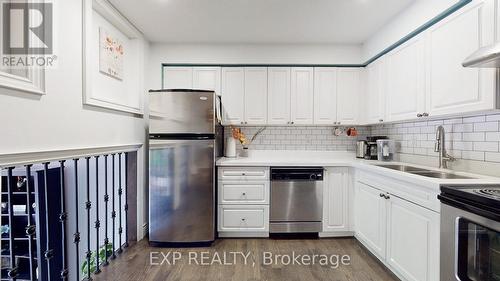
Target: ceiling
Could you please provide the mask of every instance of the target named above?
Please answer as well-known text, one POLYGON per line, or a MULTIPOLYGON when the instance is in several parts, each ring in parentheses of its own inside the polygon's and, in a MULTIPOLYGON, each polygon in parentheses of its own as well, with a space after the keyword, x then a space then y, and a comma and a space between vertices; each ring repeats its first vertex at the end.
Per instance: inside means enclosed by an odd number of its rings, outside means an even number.
POLYGON ((385 24, 416 0, 139 0, 108 0, 153 42, 174 43, 238 43, 257 44, 266 43, 273 44, 285 43, 308 44, 334 43, 339 44, 359 44, 365 41, 385 24))

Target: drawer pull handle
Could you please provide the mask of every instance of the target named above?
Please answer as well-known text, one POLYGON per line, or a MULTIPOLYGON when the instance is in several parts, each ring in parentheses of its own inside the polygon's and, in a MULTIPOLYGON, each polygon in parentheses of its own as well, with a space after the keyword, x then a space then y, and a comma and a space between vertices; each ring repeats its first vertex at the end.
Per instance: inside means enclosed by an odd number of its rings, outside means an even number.
POLYGON ((382 193, 380 193, 379 196, 385 198, 385 195, 382 193))

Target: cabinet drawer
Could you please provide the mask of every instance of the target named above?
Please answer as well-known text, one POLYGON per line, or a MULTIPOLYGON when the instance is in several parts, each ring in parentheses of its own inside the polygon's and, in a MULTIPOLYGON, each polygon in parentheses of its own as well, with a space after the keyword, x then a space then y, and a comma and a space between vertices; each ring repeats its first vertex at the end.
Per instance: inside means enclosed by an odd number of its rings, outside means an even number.
POLYGON ((432 210, 439 213, 440 211, 440 201, 436 198, 440 190, 434 190, 416 183, 408 181, 405 181, 386 176, 382 176, 377 174, 363 171, 360 171, 357 175, 357 181, 397 196, 418 205, 432 210))
POLYGON ((219 189, 219 204, 269 204, 269 181, 244 182, 227 182, 229 181, 223 182, 222 181, 218 183, 219 189))
POLYGON ((268 231, 269 227, 269 206, 242 206, 220 205, 219 208, 219 231, 248 231, 259 232, 268 231))
POLYGON ((269 180, 269 167, 219 167, 219 180, 225 181, 228 180, 269 180))

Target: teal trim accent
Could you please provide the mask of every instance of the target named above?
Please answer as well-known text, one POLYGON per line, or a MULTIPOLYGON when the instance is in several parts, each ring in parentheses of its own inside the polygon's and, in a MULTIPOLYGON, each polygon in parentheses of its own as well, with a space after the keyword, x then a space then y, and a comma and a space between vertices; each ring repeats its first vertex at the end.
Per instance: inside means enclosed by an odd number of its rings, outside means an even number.
POLYGON ((161 68, 161 88, 164 89, 164 66, 162 63, 161 68))
POLYGON ((362 68, 367 66, 386 54, 423 32, 432 26, 455 12, 471 2, 473 0, 459 0, 458 2, 421 26, 374 56, 364 63, 360 64, 201 64, 179 63, 162 63, 162 88, 163 86, 163 67, 171 66, 172 67, 192 67, 196 66, 201 67, 205 66, 210 67, 343 67, 362 68))
POLYGON ((393 50, 419 34, 423 32, 435 24, 452 14, 456 11, 473 1, 471 0, 460 0, 458 2, 435 17, 409 34, 404 37, 393 44, 364 63, 364 66, 367 66, 372 63, 379 58, 393 50))

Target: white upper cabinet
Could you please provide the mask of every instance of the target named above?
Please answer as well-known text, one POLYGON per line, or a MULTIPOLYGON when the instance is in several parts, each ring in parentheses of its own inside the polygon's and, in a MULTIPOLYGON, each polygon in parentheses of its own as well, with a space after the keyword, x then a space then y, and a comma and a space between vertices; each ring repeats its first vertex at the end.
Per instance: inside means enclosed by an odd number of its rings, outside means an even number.
POLYGON ((163 68, 163 89, 187 89, 210 90, 214 90, 219 96, 221 92, 221 67, 172 67, 168 66, 163 68))
POLYGON ((224 114, 223 123, 226 125, 239 125, 244 124, 244 107, 245 79, 245 73, 244 68, 236 67, 229 67, 227 68, 222 68, 222 106, 224 114))
POLYGON ((372 63, 367 67, 366 74, 366 96, 365 100, 366 112, 366 118, 368 123, 376 123, 383 122, 385 118, 386 100, 386 70, 384 58, 381 58, 376 61, 372 63))
POLYGON ((337 68, 332 68, 322 67, 320 68, 314 68, 314 124, 320 124, 329 125, 336 124, 337 120, 337 68))
POLYGON ((268 125, 285 125, 290 123, 290 100, 291 72, 290 68, 284 67, 268 67, 268 125))
POLYGON ((340 124, 353 124, 351 125, 359 124, 360 120, 359 119, 361 103, 360 99, 361 91, 361 75, 362 69, 358 68, 339 68, 337 72, 337 100, 336 104, 337 122, 340 124))
POLYGON ((295 67, 291 69, 291 124, 313 124, 313 112, 314 78, 314 72, 312 67, 295 67))
POLYGON ((425 44, 422 35, 409 41, 387 55, 387 71, 389 79, 387 85, 387 121, 395 121, 413 119, 421 117, 425 114, 425 81, 424 58, 425 44))
POLYGON ((192 89, 193 85, 193 67, 164 67, 163 72, 163 89, 192 89))
POLYGON ((252 125, 262 125, 267 123, 267 118, 268 80, 267 67, 247 67, 244 69, 245 77, 245 96, 244 100, 245 110, 245 124, 252 125))
POLYGON ((492 43, 494 35, 494 14, 493 1, 475 1, 430 28, 427 34, 427 108, 431 116, 495 109, 495 85, 494 76, 495 70, 491 69, 463 68, 462 63, 465 58, 482 46, 492 43))
POLYGON ((216 91, 217 95, 221 95, 221 67, 193 67, 193 88, 196 89, 207 90, 211 90, 216 91))

